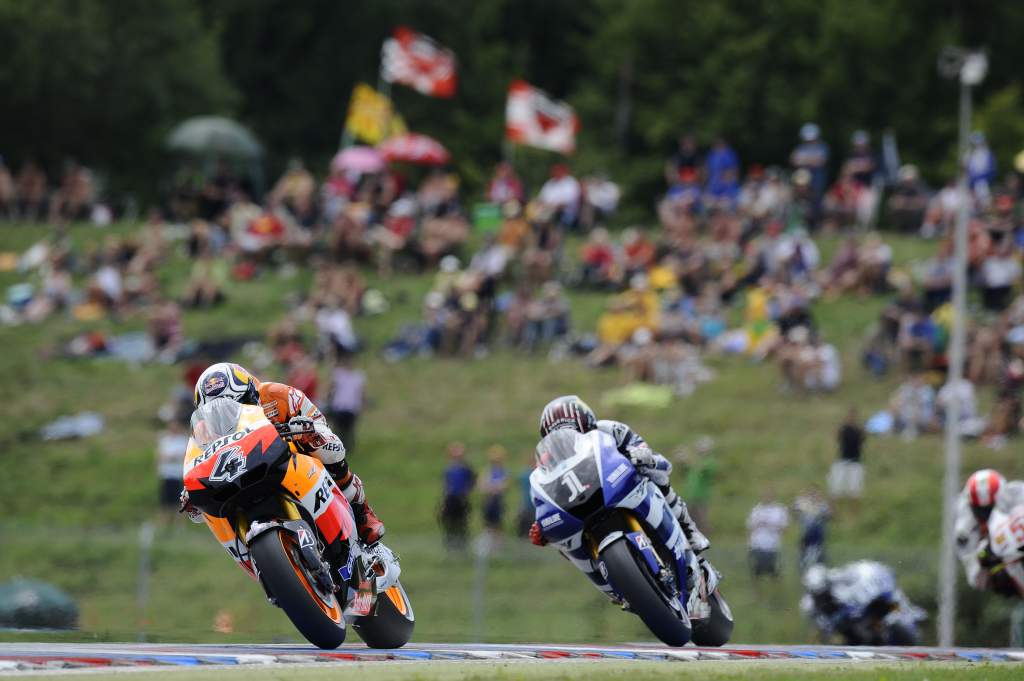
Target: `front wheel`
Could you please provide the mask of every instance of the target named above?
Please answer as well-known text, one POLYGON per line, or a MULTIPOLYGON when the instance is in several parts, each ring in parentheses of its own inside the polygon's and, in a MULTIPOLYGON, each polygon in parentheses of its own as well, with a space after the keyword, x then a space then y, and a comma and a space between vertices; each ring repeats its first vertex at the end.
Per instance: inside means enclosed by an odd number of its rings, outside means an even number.
POLYGON ((714 590, 709 600, 711 611, 709 617, 704 620, 695 622, 693 626, 692 639, 695 645, 707 647, 719 647, 726 644, 730 639, 734 626, 734 622, 730 608, 718 589, 714 590))
POLYGON ((261 581, 301 634, 314 645, 324 649, 334 649, 343 643, 346 633, 342 607, 334 594, 323 594, 299 558, 299 549, 291 534, 279 528, 275 528, 260 535, 253 540, 249 548, 261 581))
POLYGON ((411 638, 415 623, 414 615, 411 603, 402 585, 398 583, 378 595, 374 613, 357 619, 353 622, 353 627, 368 647, 387 649, 399 648, 405 645, 411 638))
POLYGON ((608 571, 608 580, 625 600, 630 608, 661 641, 670 646, 683 646, 690 640, 691 628, 684 614, 682 619, 675 609, 670 605, 641 557, 635 555, 626 539, 615 540, 601 552, 600 557, 608 571))

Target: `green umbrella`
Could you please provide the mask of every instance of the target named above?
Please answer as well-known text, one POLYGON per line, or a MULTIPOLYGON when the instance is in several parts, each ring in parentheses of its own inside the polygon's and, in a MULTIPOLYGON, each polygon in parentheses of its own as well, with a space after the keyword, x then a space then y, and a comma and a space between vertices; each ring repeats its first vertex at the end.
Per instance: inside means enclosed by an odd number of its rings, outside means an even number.
POLYGON ((171 150, 198 155, 211 155, 228 156, 243 159, 256 159, 262 155, 262 147, 253 134, 246 128, 237 122, 227 118, 212 116, 203 116, 188 119, 177 125, 167 137, 166 146, 171 150))

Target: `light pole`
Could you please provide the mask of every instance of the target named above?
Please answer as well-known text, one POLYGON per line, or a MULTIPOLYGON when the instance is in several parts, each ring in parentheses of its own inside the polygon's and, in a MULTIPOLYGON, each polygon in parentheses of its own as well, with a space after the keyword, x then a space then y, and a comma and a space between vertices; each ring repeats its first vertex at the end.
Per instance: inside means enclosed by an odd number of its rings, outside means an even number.
POLYGON ((947 383, 950 388, 950 398, 946 407, 945 444, 945 471, 943 489, 942 551, 940 564, 938 633, 939 645, 947 647, 955 644, 956 589, 957 567, 955 529, 956 503, 959 487, 961 457, 960 418, 961 413, 960 384, 963 374, 966 316, 967 227, 970 209, 970 199, 966 166, 971 118, 971 89, 983 80, 987 67, 987 58, 983 52, 972 52, 957 48, 946 48, 939 57, 939 71, 946 77, 960 79, 959 139, 958 150, 959 173, 958 196, 959 206, 954 238, 953 317, 949 356, 949 369, 947 383))

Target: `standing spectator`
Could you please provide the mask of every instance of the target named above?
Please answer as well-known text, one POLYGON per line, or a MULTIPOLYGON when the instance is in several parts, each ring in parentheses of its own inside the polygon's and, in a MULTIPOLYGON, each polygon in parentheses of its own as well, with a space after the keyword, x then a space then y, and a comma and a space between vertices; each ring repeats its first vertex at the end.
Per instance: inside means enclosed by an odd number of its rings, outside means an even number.
POLYGON ((506 452, 505 448, 500 445, 494 444, 487 451, 489 466, 483 479, 480 484, 480 490, 483 495, 483 520, 490 540, 488 548, 494 549, 500 546, 504 532, 503 528, 504 516, 504 495, 508 487, 508 473, 505 466, 506 452))
POLYGON ((16 194, 14 180, 10 170, 6 165, 2 156, 0 156, 0 218, 11 219, 16 215, 16 194))
POLYGON ((827 563, 825 551, 826 525, 831 515, 831 511, 828 503, 822 496, 817 486, 811 486, 794 501, 794 510, 797 515, 801 528, 800 543, 800 565, 801 573, 805 572, 811 565, 827 563))
POLYGON ((935 390, 925 380, 923 372, 914 374, 899 386, 891 399, 890 408, 893 413, 895 430, 903 435, 904 439, 910 440, 916 438, 919 432, 934 432, 937 428, 936 399, 935 390))
POLYGON ((189 435, 182 420, 173 419, 167 422, 165 429, 158 434, 156 449, 156 462, 159 481, 159 493, 158 497, 161 519, 164 524, 172 522, 178 511, 182 486, 182 470, 185 452, 189 441, 189 435))
POLYGON ((47 178, 42 169, 34 162, 30 160, 22 165, 15 180, 17 199, 18 214, 21 220, 28 222, 35 222, 41 218, 46 207, 47 195, 47 178))
POLYGON ((695 178, 702 165, 702 160, 695 136, 691 134, 686 134, 678 137, 676 150, 666 164, 665 171, 666 184, 670 187, 676 184, 684 171, 690 171, 695 178))
MULTIPOLYGON (((296 356, 289 369, 287 379, 287 384, 299 390, 312 400, 316 400, 318 396, 319 378, 317 367, 311 356, 303 350, 296 356)), ((347 442, 343 440, 347 446, 347 442)))
POLYGON ((969 185, 975 200, 981 207, 988 207, 991 197, 991 190, 996 177, 996 167, 995 158, 988 146, 984 134, 980 131, 975 131, 970 136, 965 162, 969 185))
POLYGON ((512 164, 506 161, 501 161, 495 168, 494 176, 488 185, 486 193, 488 201, 495 204, 505 204, 511 200, 521 204, 524 200, 524 192, 522 184, 515 172, 512 164))
POLYGON ((779 553, 782 541, 782 535, 789 523, 789 516, 786 506, 778 502, 771 491, 766 491, 762 497, 762 501, 752 509, 747 520, 749 535, 750 564, 755 583, 762 577, 770 577, 776 580, 779 576, 779 553))
POLYGON ((454 442, 448 445, 449 464, 443 474, 443 495, 440 511, 440 517, 445 547, 449 550, 463 550, 466 544, 470 506, 470 495, 475 485, 476 475, 472 468, 465 462, 465 446, 460 442, 454 442))
POLYGON ((856 407, 850 407, 846 419, 840 427, 837 434, 839 457, 833 464, 829 476, 829 488, 833 500, 850 499, 855 505, 862 496, 864 475, 863 470, 862 457, 865 433, 859 422, 856 407))
POLYGON ((706 171, 707 175, 706 192, 706 203, 710 206, 716 206, 724 208, 732 208, 736 203, 739 193, 739 160, 735 152, 724 138, 718 137, 715 141, 706 158, 706 171))
POLYGON ((714 451, 715 442, 711 437, 704 435, 699 438, 694 445, 695 456, 685 467, 684 495, 692 518, 698 527, 706 529, 710 526, 708 514, 714 480, 718 469, 718 464, 714 451))
POLYGON ((927 187, 920 179, 918 168, 909 164, 901 167, 898 173, 898 181, 893 188, 887 201, 889 220, 898 231, 906 233, 911 233, 918 230, 922 227, 929 200, 929 193, 927 187))
POLYGON ((356 448, 356 425, 364 404, 365 397, 366 375, 362 370, 353 369, 351 355, 347 354, 341 356, 331 373, 328 401, 328 419, 334 431, 341 439, 350 455, 356 448))
POLYGON ((563 228, 571 229, 576 226, 580 212, 582 200, 582 189, 580 183, 570 172, 568 166, 561 164, 555 164, 551 169, 549 178, 542 186, 537 198, 538 202, 551 211, 554 218, 563 228))
POLYGON ((858 130, 853 133, 851 140, 852 147, 844 165, 844 171, 849 173, 857 188, 855 204, 855 213, 858 226, 865 229, 873 221, 877 199, 877 194, 875 186, 875 179, 877 168, 877 163, 870 146, 870 136, 865 130, 858 130))
POLYGON ((827 167, 829 159, 829 148, 820 138, 820 129, 817 124, 809 122, 802 126, 800 132, 801 143, 795 148, 791 155, 791 164, 796 170, 805 169, 809 174, 813 205, 813 212, 810 221, 812 227, 816 225, 821 202, 827 186, 827 167))
POLYGON ((1020 281, 1022 272, 1021 265, 1014 253, 1013 244, 1009 237, 1003 237, 998 243, 993 253, 984 259, 978 274, 982 295, 982 302, 985 309, 992 312, 999 312, 1005 309, 1011 301, 1014 286, 1020 281))

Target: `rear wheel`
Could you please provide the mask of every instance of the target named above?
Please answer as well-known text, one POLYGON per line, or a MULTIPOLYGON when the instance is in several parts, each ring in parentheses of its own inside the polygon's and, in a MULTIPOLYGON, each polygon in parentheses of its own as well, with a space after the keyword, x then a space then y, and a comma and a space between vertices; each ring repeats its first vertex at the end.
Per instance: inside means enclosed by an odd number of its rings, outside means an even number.
POLYGON ((405 645, 411 637, 415 623, 414 615, 411 603, 402 585, 398 583, 378 596, 374 614, 358 618, 352 626, 369 648, 399 648, 405 645))
POLYGON ((693 626, 692 639, 695 645, 709 647, 719 647, 726 644, 730 639, 734 625, 731 610, 717 588, 708 600, 712 610, 710 616, 704 620, 694 622, 693 626))
POLYGON ((678 612, 670 605, 641 557, 636 555, 631 548, 627 539, 618 539, 603 550, 600 555, 608 572, 608 579, 617 591, 626 601, 629 607, 660 640, 669 646, 683 646, 690 640, 691 630, 688 620, 681 618, 678 612))
POLYGON ((266 588, 302 635, 315 645, 326 650, 336 648, 344 641, 346 633, 342 607, 335 595, 323 593, 299 558, 299 550, 292 536, 287 532, 280 529, 272 529, 258 536, 252 543, 250 549, 259 576, 266 588))

